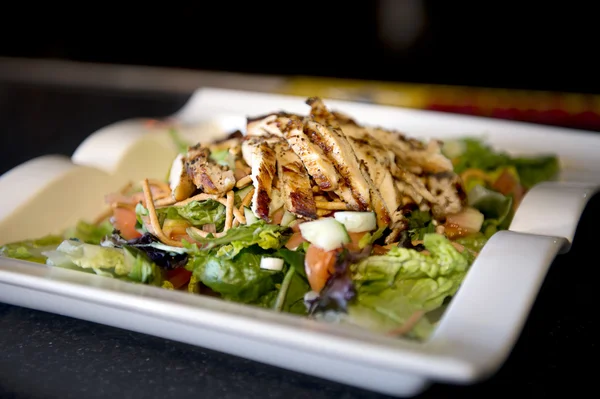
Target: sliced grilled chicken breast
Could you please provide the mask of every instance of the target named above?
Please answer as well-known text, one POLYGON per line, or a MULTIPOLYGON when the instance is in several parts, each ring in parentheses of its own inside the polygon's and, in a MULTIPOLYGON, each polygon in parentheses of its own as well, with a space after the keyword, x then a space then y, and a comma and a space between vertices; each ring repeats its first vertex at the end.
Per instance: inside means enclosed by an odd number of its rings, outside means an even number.
POLYGON ((190 147, 186 156, 186 169, 196 187, 206 193, 211 194, 223 194, 230 190, 234 187, 236 180, 233 171, 226 167, 221 166, 210 160, 210 152, 208 148, 198 145, 190 147))
POLYGON ((251 167, 251 177, 255 190, 253 195, 251 208, 256 215, 265 221, 270 222, 270 213, 271 193, 276 170, 276 157, 275 152, 267 140, 260 137, 254 137, 246 140, 242 144, 242 152, 246 161, 251 167))
POLYGON ((280 189, 283 195, 285 209, 294 214, 310 219, 314 219, 317 217, 316 208, 316 204, 314 199, 309 176, 300 158, 290 147, 287 142, 283 141, 275 144, 275 149, 277 161, 277 172, 280 183, 280 189))

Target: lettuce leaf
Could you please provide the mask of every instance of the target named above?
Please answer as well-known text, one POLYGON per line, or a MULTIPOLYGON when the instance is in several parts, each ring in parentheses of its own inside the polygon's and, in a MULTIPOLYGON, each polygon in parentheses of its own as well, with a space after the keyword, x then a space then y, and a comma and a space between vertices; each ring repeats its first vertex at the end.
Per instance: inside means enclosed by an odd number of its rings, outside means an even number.
POLYGON ((156 285, 161 285, 163 280, 160 268, 144 253, 138 249, 130 246, 125 246, 121 248, 105 247, 98 245, 84 243, 76 240, 65 240, 55 249, 44 253, 47 258, 47 264, 52 266, 83 270, 88 272, 92 271, 101 276, 118 278, 134 282, 156 285))
POLYGON ((425 234, 431 233, 435 232, 435 227, 432 222, 432 217, 430 212, 416 210, 411 212, 407 215, 408 223, 408 233, 411 240, 422 240, 425 234))
POLYGON ((541 182, 554 179, 560 170, 560 163, 558 157, 553 155, 525 156, 512 156, 505 152, 494 149, 490 146, 485 144, 482 140, 475 138, 465 138, 457 140, 462 144, 460 153, 452 153, 454 166, 454 171, 459 174, 468 169, 479 169, 485 172, 490 172, 503 167, 514 167, 516 170, 522 185, 528 189, 541 182))
MULTIPOLYGON (((184 219, 194 226, 201 226, 207 224, 215 224, 217 231, 222 230, 224 226, 226 207, 217 201, 209 199, 205 201, 191 201, 190 203, 180 206, 171 206, 157 209, 157 215, 161 224, 167 219, 184 219)), ((136 212, 140 215, 147 215, 147 210, 139 203, 136 212)))
POLYGON ((106 237, 111 235, 114 229, 111 223, 107 220, 100 224, 96 225, 82 220, 77 223, 74 228, 67 229, 63 235, 65 239, 77 239, 85 243, 98 245, 106 237))
POLYGON ((252 303, 275 288, 277 274, 281 275, 281 273, 260 269, 261 255, 248 250, 242 250, 233 258, 227 258, 211 255, 195 257, 192 266, 194 276, 205 285, 221 295, 223 299, 244 303, 252 303))
MULTIPOLYGON (((426 255, 413 249, 395 247, 385 255, 370 256, 351 267, 357 298, 349 304, 346 314, 341 316, 344 322, 370 328, 379 331, 386 332, 402 326, 417 315, 423 315, 442 306, 445 300, 456 293, 473 259, 457 251, 447 238, 441 235, 429 233, 424 235, 424 245, 431 255, 426 255)), ((421 317, 410 331, 409 336, 422 339, 429 335, 434 325, 425 317, 421 317)))
POLYGON ((99 244, 106 236, 110 236, 113 230, 113 226, 107 221, 97 225, 83 221, 79 221, 73 228, 68 229, 62 234, 55 234, 49 235, 36 239, 20 241, 6 244, 0 247, 0 255, 11 258, 20 259, 42 264, 46 264, 47 256, 43 255, 44 252, 55 250, 65 239, 74 239, 89 244, 99 244))
POLYGON ((45 264, 47 257, 42 254, 46 251, 54 250, 60 243, 64 241, 64 237, 60 235, 49 235, 38 239, 21 241, 7 244, 0 247, 0 255, 5 257, 24 260, 37 263, 45 264))
POLYGON ((289 228, 278 225, 267 224, 262 220, 251 225, 244 225, 230 229, 221 237, 215 237, 211 235, 207 237, 203 237, 197 234, 192 230, 187 230, 190 237, 202 244, 204 251, 218 247, 216 256, 228 259, 232 259, 243 249, 256 245, 265 250, 270 249, 279 249, 288 237, 283 234, 289 228))

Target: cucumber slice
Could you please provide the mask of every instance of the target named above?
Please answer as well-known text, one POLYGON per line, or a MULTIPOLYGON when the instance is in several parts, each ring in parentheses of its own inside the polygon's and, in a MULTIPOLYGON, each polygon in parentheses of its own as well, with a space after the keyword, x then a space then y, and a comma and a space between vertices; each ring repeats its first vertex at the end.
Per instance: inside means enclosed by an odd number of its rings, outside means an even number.
POLYGON ((329 251, 341 247, 342 245, 350 242, 350 238, 344 225, 333 218, 325 218, 299 224, 300 231, 303 237, 312 244, 326 251, 329 251))
POLYGON ((249 225, 250 225, 258 221, 259 220, 257 216, 253 213, 251 209, 247 207, 244 207, 244 215, 246 220, 246 224, 249 225))
POLYGON ((343 211, 335 212, 334 217, 337 221, 343 224, 348 232, 363 232, 372 231, 377 228, 377 224, 376 217, 374 212, 343 211))
POLYGON ((237 191, 236 192, 235 194, 236 200, 237 203, 241 202, 244 197, 253 189, 253 185, 251 184, 237 191))
POLYGON ((280 226, 289 226, 295 219, 296 221, 296 215, 286 210, 287 211, 285 211, 280 224, 282 225, 280 226))
POLYGON ((263 257, 262 259, 261 257, 260 268, 262 269, 275 271, 279 271, 283 270, 284 260, 280 258, 268 257, 263 257))

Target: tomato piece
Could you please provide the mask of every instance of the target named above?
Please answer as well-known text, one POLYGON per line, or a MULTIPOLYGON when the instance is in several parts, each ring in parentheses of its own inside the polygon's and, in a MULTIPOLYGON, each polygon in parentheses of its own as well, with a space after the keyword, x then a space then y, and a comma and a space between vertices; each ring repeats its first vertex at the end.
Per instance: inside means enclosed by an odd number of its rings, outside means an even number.
POLYGON ((350 243, 346 244, 345 247, 351 251, 360 251, 359 243, 363 236, 369 232, 349 232, 348 234, 350 237, 350 243))
POLYGON ((122 237, 128 240, 134 239, 140 237, 142 234, 135 229, 137 221, 135 212, 133 209, 125 208, 120 208, 118 207, 113 210, 113 216, 111 220, 112 225, 119 231, 122 237))
POLYGON ((290 239, 286 242, 285 246, 287 249, 294 250, 301 244, 306 241, 300 232, 296 232, 291 235, 290 239))
POLYGON ((271 216, 272 222, 272 224, 277 224, 278 226, 281 222, 284 214, 284 208, 282 207, 274 212, 271 216))
POLYGON ((192 272, 182 267, 180 267, 175 269, 166 271, 166 279, 173 284, 174 289, 179 289, 189 282, 190 278, 191 278, 192 272))
POLYGON ((517 208, 524 196, 525 192, 524 188, 517 179, 514 175, 507 170, 504 170, 492 185, 492 188, 498 191, 504 195, 513 194, 513 210, 517 208))
POLYGON ((335 263, 337 255, 340 249, 326 251, 312 244, 308 246, 305 257, 305 269, 311 289, 317 293, 321 291, 325 285, 328 279, 334 271, 335 263))
POLYGON ((450 240, 466 236, 473 233, 473 231, 469 230, 466 229, 454 223, 445 223, 444 226, 444 233, 450 240))

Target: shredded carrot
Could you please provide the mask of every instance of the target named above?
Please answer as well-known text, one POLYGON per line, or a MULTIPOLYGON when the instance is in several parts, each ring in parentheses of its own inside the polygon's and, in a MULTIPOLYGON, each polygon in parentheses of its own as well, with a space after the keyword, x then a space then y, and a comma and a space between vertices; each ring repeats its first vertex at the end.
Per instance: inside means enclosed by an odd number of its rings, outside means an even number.
POLYGON ((142 182, 142 187, 144 194, 147 208, 149 213, 151 225, 156 235, 163 243, 167 245, 179 247, 183 247, 183 243, 173 240, 165 235, 159 222, 153 200, 152 195, 149 184, 148 179, 144 179, 142 182))
POLYGON ((250 175, 248 175, 240 179, 236 182, 236 188, 240 188, 240 189, 245 187, 252 183, 252 179, 250 175))
POLYGON ((316 205, 317 209, 330 210, 347 210, 349 205, 345 204, 347 203, 335 201, 337 202, 321 201, 316 201, 316 205))

